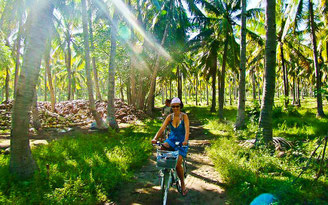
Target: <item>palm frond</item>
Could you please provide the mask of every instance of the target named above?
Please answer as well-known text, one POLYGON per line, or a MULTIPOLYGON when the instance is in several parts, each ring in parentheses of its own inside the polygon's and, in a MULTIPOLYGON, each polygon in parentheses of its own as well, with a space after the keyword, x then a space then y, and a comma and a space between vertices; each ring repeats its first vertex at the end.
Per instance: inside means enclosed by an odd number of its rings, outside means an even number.
POLYGON ((199 3, 199 1, 190 0, 186 0, 186 2, 188 6, 189 10, 191 14, 192 15, 201 17, 201 16, 205 17, 205 16, 202 12, 197 6, 197 3, 199 3))
POLYGON ((246 33, 251 40, 255 42, 260 46, 264 46, 264 40, 261 36, 254 32, 248 29, 246 29, 246 33))

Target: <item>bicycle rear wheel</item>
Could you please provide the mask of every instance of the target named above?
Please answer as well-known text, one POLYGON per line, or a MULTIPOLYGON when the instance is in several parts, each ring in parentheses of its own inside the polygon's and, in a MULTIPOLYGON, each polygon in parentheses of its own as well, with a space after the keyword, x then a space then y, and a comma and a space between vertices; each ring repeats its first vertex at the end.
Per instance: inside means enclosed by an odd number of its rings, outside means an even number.
POLYGON ((164 169, 163 171, 163 175, 161 181, 161 185, 162 197, 163 205, 166 205, 167 201, 167 198, 171 182, 172 179, 170 174, 169 171, 170 170, 164 169))

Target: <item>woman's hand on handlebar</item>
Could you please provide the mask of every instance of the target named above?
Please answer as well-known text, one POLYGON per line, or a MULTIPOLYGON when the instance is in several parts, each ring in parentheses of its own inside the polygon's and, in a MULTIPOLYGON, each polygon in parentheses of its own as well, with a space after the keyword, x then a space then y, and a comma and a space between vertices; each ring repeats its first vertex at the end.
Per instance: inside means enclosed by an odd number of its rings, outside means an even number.
POLYGON ((157 141, 154 137, 151 141, 152 144, 156 144, 157 142, 157 141))
POLYGON ((183 141, 182 144, 184 146, 188 145, 188 141, 183 141))

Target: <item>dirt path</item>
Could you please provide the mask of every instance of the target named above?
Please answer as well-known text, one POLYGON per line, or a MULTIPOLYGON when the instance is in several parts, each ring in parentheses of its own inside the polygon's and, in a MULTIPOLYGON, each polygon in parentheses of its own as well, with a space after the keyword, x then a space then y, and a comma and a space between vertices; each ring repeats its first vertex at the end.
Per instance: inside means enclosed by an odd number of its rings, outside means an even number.
MULTIPOLYGON (((179 194, 175 188, 171 188, 168 197, 168 205, 179 204, 191 204, 214 205, 225 204, 225 193, 219 175, 215 170, 211 161, 205 153, 205 147, 210 144, 209 137, 204 134, 204 130, 200 123, 191 121, 190 132, 191 133, 189 142, 190 146, 187 158, 188 168, 188 175, 186 179, 186 185, 189 190, 188 196, 184 197, 179 194)), ((120 205, 135 205, 140 204, 144 205, 149 204, 161 204, 161 193, 159 183, 158 169, 156 168, 155 153, 153 155, 149 160, 149 163, 143 167, 135 177, 135 182, 131 183, 125 185, 125 190, 121 192, 115 204, 120 205)))

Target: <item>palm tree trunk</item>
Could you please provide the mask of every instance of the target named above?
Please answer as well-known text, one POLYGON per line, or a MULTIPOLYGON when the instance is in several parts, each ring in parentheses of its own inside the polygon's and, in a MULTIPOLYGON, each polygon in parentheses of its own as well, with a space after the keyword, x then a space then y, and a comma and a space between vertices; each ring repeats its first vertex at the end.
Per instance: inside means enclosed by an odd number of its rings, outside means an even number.
POLYGON ((135 78, 136 80, 135 69, 135 57, 133 53, 131 56, 130 70, 131 69, 130 75, 131 91, 131 103, 132 105, 136 105, 136 99, 137 95, 136 86, 136 82, 135 78))
POLYGON ((141 78, 141 75, 138 81, 138 87, 136 95, 137 95, 136 102, 136 106, 138 109, 142 109, 141 103, 142 99, 141 100, 142 96, 142 85, 141 83, 143 82, 141 78))
MULTIPOLYGON (((185 86, 184 90, 185 92, 185 103, 188 104, 188 89, 186 85, 185 86)), ((185 81, 186 80, 185 82, 187 81, 185 77, 185 81)))
POLYGON ((232 105, 232 85, 231 87, 232 82, 230 80, 229 87, 229 104, 232 105))
POLYGON ((265 70, 263 92, 263 99, 260 116, 259 123, 260 133, 257 137, 257 141, 270 145, 272 142, 272 110, 274 98, 275 85, 275 81, 276 53, 276 35, 275 12, 275 4, 276 6, 275 0, 267 0, 266 11, 266 35, 265 58, 265 70), (261 134, 263 138, 260 137, 261 134))
POLYGON ((55 105, 56 101, 54 89, 52 81, 52 77, 50 67, 50 62, 51 42, 49 39, 46 46, 45 59, 44 57, 46 72, 48 80, 49 87, 51 100, 51 111, 54 112, 55 110, 55 105))
MULTIPOLYGON (((258 91, 258 99, 260 106, 262 104, 261 95, 260 78, 259 80, 259 77, 257 81, 258 91)), ((259 74, 259 72, 256 73, 259 74)), ((259 76, 258 74, 257 76, 259 76)))
POLYGON ((199 81, 199 89, 200 93, 199 91, 200 95, 200 98, 199 96, 200 102, 200 106, 202 104, 203 96, 203 92, 201 91, 203 91, 202 87, 202 83, 203 82, 199 81))
POLYGON ((195 88, 196 102, 196 106, 198 106, 198 81, 197 74, 195 74, 195 88))
MULTIPOLYGON (((136 68, 135 70, 136 62, 136 57, 132 49, 131 48, 130 57, 130 82, 129 80, 130 86, 130 92, 129 92, 131 97, 130 104, 136 106, 137 91, 136 90, 136 68)), ((136 44, 134 30, 133 26, 129 26, 131 33, 131 44, 134 46, 136 46, 136 44)), ((131 10, 133 9, 131 5, 131 0, 129 0, 128 3, 128 5, 131 10)), ((141 21, 141 16, 139 16, 139 17, 141 21)), ((140 6, 139 4, 138 7, 140 6)))
POLYGON ((122 101, 124 101, 124 97, 123 86, 122 80, 123 79, 119 78, 120 82, 120 89, 121 97, 122 101))
POLYGON ((210 66, 213 66, 212 71, 213 69, 212 76, 212 103, 211 107, 210 112, 216 112, 216 84, 217 68, 217 55, 214 55, 212 58, 212 65, 210 66))
POLYGON ((44 75, 44 101, 47 101, 47 74, 45 70, 44 75))
POLYGON ((164 90, 165 95, 165 99, 168 99, 167 86, 167 81, 164 82, 164 86, 165 92, 164 90))
POLYGON ((20 62, 20 58, 21 42, 22 25, 23 18, 22 20, 22 18, 20 15, 19 23, 19 27, 16 43, 16 57, 15 62, 16 60, 15 69, 15 73, 14 90, 14 96, 15 96, 17 88, 17 83, 19 75, 20 62))
POLYGON ((321 92, 319 92, 321 89, 321 81, 320 66, 318 62, 317 44, 316 40, 315 29, 314 20, 313 5, 312 0, 309 0, 309 5, 310 19, 311 33, 313 49, 313 54, 315 70, 316 78, 317 102, 317 116, 322 117, 326 116, 325 115, 323 111, 322 101, 322 97, 321 92))
POLYGON ((297 104, 296 101, 297 103, 296 98, 296 76, 294 72, 293 81, 292 93, 293 101, 293 105, 296 105, 297 104))
MULTIPOLYGON (((159 68, 160 58, 159 54, 158 52, 155 58, 155 64, 153 72, 151 76, 151 80, 150 89, 148 97, 147 105, 148 105, 147 109, 147 113, 150 114, 152 114, 153 105, 152 107, 154 97, 155 87, 156 82, 157 74, 159 68)), ((168 18, 163 35, 162 40, 160 45, 163 46, 165 42, 167 36, 168 30, 170 24, 168 18)), ((171 10, 173 5, 173 1, 171 0, 170 1, 170 10, 171 10)))
POLYGON ((131 100, 131 86, 130 81, 127 81, 126 88, 127 101, 129 105, 132 105, 131 100))
POLYGON ((190 100, 191 98, 192 94, 191 91, 192 93, 191 87, 189 84, 188 91, 188 96, 190 100))
POLYGON ((172 80, 170 78, 170 83, 169 81, 170 85, 169 89, 170 99, 172 99, 172 80))
POLYGON ((238 129, 245 127, 245 100, 246 91, 245 87, 246 81, 245 83, 246 67, 246 17, 246 0, 242 0, 242 11, 241 15, 242 15, 241 33, 241 37, 240 58, 240 69, 239 82, 239 86, 238 105, 237 118, 235 126, 238 129))
POLYGON ((288 73, 285 65, 284 52, 283 48, 283 44, 284 43, 280 42, 280 51, 282 52, 280 52, 282 63, 283 74, 284 90, 285 99, 284 100, 285 104, 284 105, 287 109, 287 107, 289 103, 289 90, 288 73))
MULTIPOLYGON (((99 87, 98 70, 97 72, 96 59, 94 55, 93 55, 95 47, 94 46, 93 32, 92 15, 92 10, 93 9, 89 8, 88 18, 89 24, 90 42, 92 57, 92 66, 94 75, 95 87, 97 99, 101 101, 102 100, 99 87)), ((88 0, 89 5, 91 4, 90 1, 91 0, 88 0)))
POLYGON ((183 100, 182 99, 182 77, 180 69, 180 67, 178 64, 177 69, 178 84, 178 95, 179 99, 183 100))
POLYGON ((4 87, 3 87, 1 88, 0 89, 0 93, 1 91, 0 98, 1 96, 0 101, 1 102, 3 103, 4 95, 4 87))
POLYGON ((66 35, 67 47, 67 57, 66 61, 67 65, 68 79, 68 93, 67 100, 70 101, 72 96, 72 80, 71 63, 72 56, 71 51, 71 34, 69 32, 69 26, 67 26, 68 28, 66 35))
POLYGON ((6 66, 6 72, 5 87, 5 100, 8 104, 9 100, 9 85, 10 77, 9 68, 10 67, 6 66))
POLYGON ((256 86, 255 77, 255 73, 253 69, 251 70, 252 84, 252 90, 253 92, 252 93, 254 103, 256 100, 256 86))
POLYGON ((34 93, 34 94, 32 106, 32 124, 35 129, 38 130, 41 128, 41 124, 39 118, 39 113, 37 105, 37 92, 34 93))
POLYGON ((141 110, 143 110, 144 106, 145 97, 144 84, 146 84, 145 80, 144 82, 145 76, 145 72, 143 71, 141 71, 136 79, 137 80, 136 87, 137 92, 136 95, 136 107, 141 110))
POLYGON ((85 59, 85 65, 87 81, 88 92, 89 98, 89 102, 90 110, 96 122, 99 129, 105 129, 106 127, 105 123, 103 121, 100 116, 97 112, 95 104, 94 96, 93 91, 93 84, 91 76, 90 67, 90 56, 89 51, 90 53, 89 43, 88 24, 87 11, 86 4, 86 0, 82 0, 81 2, 82 6, 82 14, 83 34, 84 39, 85 59))
MULTIPOLYGON (((300 107, 301 106, 301 102, 300 89, 300 78, 298 75, 297 80, 297 106, 300 107)), ((299 67, 297 68, 298 70, 298 74, 299 72, 299 67)))
MULTIPOLYGON (((328 62, 328 40, 326 40, 326 62, 328 62)), ((326 20, 328 21, 328 19, 326 20)), ((328 24, 328 22, 326 23, 328 24)), ((328 2, 328 1, 327 0, 327 2, 328 2)), ((328 18, 328 17, 327 16, 327 18, 328 18)))
POLYGON ((165 102, 165 96, 163 87, 164 85, 162 83, 162 90, 161 88, 162 98, 162 104, 166 103, 165 102))
POLYGON ((29 144, 28 134, 29 126, 29 111, 31 107, 36 89, 36 85, 38 80, 42 56, 44 53, 47 36, 51 27, 51 19, 54 6, 49 0, 42 3, 39 2, 38 7, 32 7, 31 11, 28 17, 31 22, 31 27, 27 33, 27 38, 22 69, 25 72, 20 72, 20 76, 17 85, 17 92, 15 98, 12 115, 12 124, 11 141, 10 139, 11 146, 10 169, 11 172, 21 178, 25 179, 32 176, 37 166, 32 156, 29 144))
POLYGON ((155 94, 156 90, 156 87, 157 83, 155 80, 153 90, 152 92, 154 93, 151 102, 150 100, 151 104, 150 107, 151 105, 151 110, 154 110, 155 96, 156 92, 155 94))
MULTIPOLYGON (((209 104, 209 95, 208 82, 206 82, 206 97, 207 107, 209 104)), ((215 87, 215 82, 214 85, 215 87)), ((216 77, 216 76, 215 75, 215 77, 216 77)))
POLYGON ((224 49, 222 67, 220 83, 219 92, 219 118, 222 119, 223 119, 223 113, 224 99, 225 77, 225 70, 227 57, 228 45, 228 32, 227 30, 226 35, 224 49))

